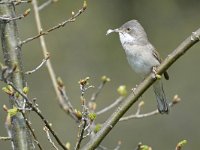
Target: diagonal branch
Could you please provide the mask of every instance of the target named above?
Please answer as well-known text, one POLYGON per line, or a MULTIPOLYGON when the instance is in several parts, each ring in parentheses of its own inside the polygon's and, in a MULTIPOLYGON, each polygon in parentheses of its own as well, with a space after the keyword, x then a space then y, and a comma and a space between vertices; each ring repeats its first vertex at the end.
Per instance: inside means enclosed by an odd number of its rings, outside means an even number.
MULTIPOLYGON (((81 149, 84 150, 92 150, 96 148, 102 141, 106 136, 118 122, 120 118, 124 115, 135 102, 137 102, 139 97, 155 82, 155 79, 153 77, 153 73, 151 73, 142 83, 137 86, 136 90, 127 97, 123 102, 114 112, 107 120, 104 124, 101 130, 81 149)), ((168 56, 161 64, 157 69, 157 73, 160 74, 164 73, 171 65, 175 62, 184 54, 196 43, 200 40, 200 27, 198 30, 194 32, 186 39, 170 54, 168 56)))

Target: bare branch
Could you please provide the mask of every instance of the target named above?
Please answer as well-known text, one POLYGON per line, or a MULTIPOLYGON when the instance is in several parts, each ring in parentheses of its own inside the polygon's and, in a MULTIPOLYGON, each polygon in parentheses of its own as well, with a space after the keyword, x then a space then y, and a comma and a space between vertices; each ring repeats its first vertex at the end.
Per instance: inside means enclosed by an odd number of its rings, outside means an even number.
POLYGON ((38 7, 38 10, 41 11, 42 10, 51 4, 57 2, 59 0, 47 0, 47 1, 43 3, 43 4, 38 7))
POLYGON ((125 97, 121 96, 111 104, 108 106, 97 112, 95 113, 98 115, 102 114, 106 112, 120 104, 124 98, 125 97))
MULTIPOLYGON (((132 119, 138 119, 147 117, 160 114, 158 110, 157 109, 153 111, 148 113, 140 114, 141 107, 142 107, 141 103, 139 103, 138 106, 138 108, 135 114, 120 118, 119 122, 120 121, 126 121, 132 119)), ((175 95, 172 102, 169 104, 169 107, 172 107, 176 104, 180 102, 180 98, 176 95, 175 95)))
POLYGON ((91 101, 95 101, 98 96, 102 90, 106 83, 110 81, 110 78, 106 77, 107 76, 102 76, 101 79, 102 81, 98 87, 96 92, 92 94, 92 96, 90 100, 91 101))
POLYGON ((8 1, 2 0, 4 1, 0 1, 0 4, 10 4, 15 3, 13 4, 18 5, 22 3, 29 3, 33 0, 12 0, 8 1))
POLYGON ((12 18, 9 16, 0 16, 0 20, 6 21, 9 22, 10 21, 19 20, 29 15, 30 13, 30 9, 27 9, 24 13, 18 16, 12 18))
POLYGON ((49 133, 49 130, 46 126, 42 129, 46 132, 47 138, 52 145, 56 150, 59 150, 56 146, 54 142, 53 142, 49 133))
POLYGON ((46 58, 44 58, 40 64, 34 69, 30 71, 29 71, 26 72, 24 73, 28 75, 33 73, 38 70, 45 64, 46 64, 47 60, 49 60, 50 56, 48 55, 47 54, 46 58))
POLYGON ((63 98, 59 100, 59 104, 62 109, 63 110, 68 114, 77 122, 79 122, 79 120, 76 115, 75 112, 75 111, 66 93, 65 88, 65 87, 62 80, 60 79, 62 78, 58 78, 57 81, 58 89, 60 93, 60 94, 62 97, 63 98))
POLYGON ((87 122, 86 119, 83 119, 82 123, 81 124, 82 127, 78 133, 78 136, 76 137, 78 137, 75 149, 76 150, 80 149, 80 147, 81 143, 84 138, 84 133, 86 126, 87 122))
POLYGON ((4 137, 0 136, 0 140, 7 141, 8 140, 12 140, 12 138, 10 137, 4 137))

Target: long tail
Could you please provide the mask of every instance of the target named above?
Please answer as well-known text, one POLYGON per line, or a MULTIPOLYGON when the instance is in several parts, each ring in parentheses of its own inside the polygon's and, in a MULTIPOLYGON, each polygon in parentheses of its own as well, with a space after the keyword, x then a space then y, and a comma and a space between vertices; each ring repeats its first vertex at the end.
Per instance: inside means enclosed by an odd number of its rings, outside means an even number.
POLYGON ((163 85, 161 80, 157 80, 153 85, 154 92, 157 100, 158 106, 157 106, 159 111, 161 114, 166 113, 170 112, 169 111, 169 105, 167 100, 163 89, 163 85))

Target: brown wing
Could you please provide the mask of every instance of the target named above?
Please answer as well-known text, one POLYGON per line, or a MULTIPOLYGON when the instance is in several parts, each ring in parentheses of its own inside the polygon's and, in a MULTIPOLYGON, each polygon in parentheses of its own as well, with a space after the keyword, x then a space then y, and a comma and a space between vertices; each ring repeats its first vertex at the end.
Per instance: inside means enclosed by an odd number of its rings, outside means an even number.
MULTIPOLYGON (((161 57, 160 57, 158 52, 155 50, 154 49, 153 54, 157 60, 161 63, 162 61, 161 57)), ((169 80, 169 76, 167 72, 168 71, 164 72, 164 76, 166 80, 169 80)))

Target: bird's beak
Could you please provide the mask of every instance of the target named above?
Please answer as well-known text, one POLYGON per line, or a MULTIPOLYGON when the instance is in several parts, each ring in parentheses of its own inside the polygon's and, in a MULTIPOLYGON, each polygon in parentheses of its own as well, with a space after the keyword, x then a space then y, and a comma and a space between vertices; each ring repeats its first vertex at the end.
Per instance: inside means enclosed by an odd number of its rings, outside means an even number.
POLYGON ((118 28, 116 29, 111 29, 107 30, 107 31, 106 35, 110 35, 109 34, 114 32, 121 33, 122 31, 122 30, 118 28))

